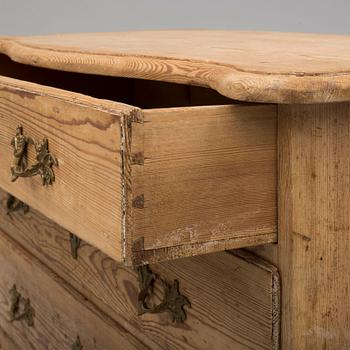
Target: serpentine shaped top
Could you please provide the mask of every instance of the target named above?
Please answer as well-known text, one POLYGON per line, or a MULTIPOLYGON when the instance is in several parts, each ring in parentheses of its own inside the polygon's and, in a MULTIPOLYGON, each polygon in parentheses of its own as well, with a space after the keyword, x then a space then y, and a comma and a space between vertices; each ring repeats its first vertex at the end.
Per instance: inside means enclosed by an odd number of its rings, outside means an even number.
POLYGON ((230 98, 244 101, 282 103, 316 103, 350 101, 350 36, 290 33, 190 30, 177 31, 151 31, 71 34, 19 37, 0 37, 0 52, 9 56, 12 60, 26 64, 60 70, 116 76, 131 77, 188 84, 209 87, 230 98))

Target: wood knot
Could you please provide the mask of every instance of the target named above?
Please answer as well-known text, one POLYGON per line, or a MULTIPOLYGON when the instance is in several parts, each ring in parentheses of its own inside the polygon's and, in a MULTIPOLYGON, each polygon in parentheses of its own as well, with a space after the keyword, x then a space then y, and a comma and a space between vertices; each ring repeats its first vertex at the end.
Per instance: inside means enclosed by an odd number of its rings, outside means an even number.
POLYGON ((134 198, 132 202, 132 206, 135 208, 142 209, 144 208, 144 194, 142 194, 134 198))

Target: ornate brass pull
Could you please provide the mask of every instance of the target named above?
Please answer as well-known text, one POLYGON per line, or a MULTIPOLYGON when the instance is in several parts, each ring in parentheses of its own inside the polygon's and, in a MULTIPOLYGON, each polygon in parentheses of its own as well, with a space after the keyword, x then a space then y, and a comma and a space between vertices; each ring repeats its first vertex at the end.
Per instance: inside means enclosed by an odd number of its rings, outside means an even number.
POLYGON ((34 326, 34 321, 35 311, 31 305, 30 300, 29 298, 23 298, 21 294, 17 291, 16 285, 14 284, 10 291, 11 303, 10 313, 11 317, 11 322, 24 320, 26 321, 28 326, 30 327, 34 326), (21 304, 23 304, 23 309, 21 312, 21 304))
POLYGON ((140 290, 138 297, 138 303, 139 315, 146 313, 157 313, 168 312, 171 316, 173 322, 184 322, 187 317, 185 306, 191 307, 190 301, 184 296, 179 293, 179 281, 174 280, 173 284, 168 283, 166 280, 162 279, 150 270, 149 265, 137 267, 140 290), (151 307, 147 305, 147 300, 149 297, 150 290, 156 279, 159 279, 164 291, 163 299, 160 304, 151 307))
POLYGON ((42 142, 36 141, 29 137, 23 135, 23 127, 19 126, 16 130, 16 134, 11 141, 11 146, 13 147, 14 153, 13 165, 11 166, 12 182, 16 181, 20 177, 32 177, 38 175, 42 178, 43 185, 51 185, 55 180, 55 176, 52 168, 54 165, 58 166, 57 158, 48 151, 48 138, 43 138, 42 142), (33 145, 35 149, 37 162, 30 167, 27 167, 27 151, 29 145, 33 145))
POLYGON ((15 197, 10 194, 8 194, 8 196, 6 204, 7 211, 7 215, 9 215, 13 212, 19 211, 22 210, 24 215, 25 214, 28 213, 29 210, 29 206, 15 197))
POLYGON ((81 343, 80 338, 78 335, 76 341, 72 344, 71 349, 74 350, 82 350, 83 348, 82 344, 81 343))

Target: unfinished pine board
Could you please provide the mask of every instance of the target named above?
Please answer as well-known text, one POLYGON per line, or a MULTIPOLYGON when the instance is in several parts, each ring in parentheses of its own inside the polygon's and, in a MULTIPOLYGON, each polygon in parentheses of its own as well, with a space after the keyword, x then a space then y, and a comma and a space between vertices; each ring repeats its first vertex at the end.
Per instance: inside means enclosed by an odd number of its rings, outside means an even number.
POLYGON ((100 311, 62 279, 15 243, 0 230, 0 326, 18 345, 20 349, 31 349, 40 350, 55 349, 59 350, 71 348, 79 335, 81 343, 85 349, 114 350, 120 347, 124 349, 150 349, 128 332, 119 324, 100 311), (25 320, 19 320, 11 322, 10 312, 11 302, 11 296, 10 291, 14 284, 23 298, 29 298, 31 307, 35 310, 33 326, 29 326, 25 320))
MULTIPOLYGON (((151 265, 151 269, 169 281, 179 280, 181 293, 189 299, 192 305, 187 311, 187 319, 184 324, 174 324, 168 314, 147 314, 140 317, 137 313, 137 299, 139 288, 135 272, 117 263, 94 247, 84 242, 78 251, 78 260, 74 260, 71 256, 68 232, 32 209, 25 216, 21 211, 7 215, 4 206, 7 197, 4 192, 0 192, 0 229, 4 231, 71 285, 101 310, 153 349, 190 349, 207 350, 215 348, 222 349, 278 349, 279 321, 279 283, 278 274, 275 268, 261 259, 237 251, 236 255, 224 252, 151 265)), ((154 292, 159 298, 163 292, 157 285, 154 292)))
POLYGON ((300 106, 279 106, 279 204, 279 224, 278 263, 282 276, 282 349, 318 350, 323 349, 345 350, 350 348, 350 301, 349 297, 350 283, 350 264, 349 260, 350 240, 349 232, 350 218, 350 166, 349 162, 350 140, 350 121, 349 104, 339 104, 300 106))
POLYGON ((0 350, 20 350, 13 340, 9 338, 7 334, 1 329, 0 330, 0 350))
POLYGON ((23 37, 1 37, 0 42, 0 52, 6 53, 15 61, 31 65, 66 71, 141 78, 151 80, 158 80, 210 87, 233 99, 258 102, 291 103, 311 103, 345 101, 350 99, 350 48, 349 44, 350 36, 292 33, 190 30, 190 31, 180 30, 176 31, 152 31, 105 33, 87 33, 23 37))
POLYGON ((132 194, 132 242, 138 242, 142 239, 142 245, 133 247, 135 259, 147 262, 164 257, 174 258, 193 255, 275 241, 276 237, 276 107, 267 105, 244 106, 217 106, 159 109, 143 111, 144 120, 132 124, 131 153, 142 156, 142 164, 134 161, 131 172, 132 194))
POLYGON ((308 349, 347 350, 350 346, 350 335, 349 288, 350 284, 348 254, 350 244, 348 235, 349 227, 349 204, 350 170, 348 156, 350 145, 350 117, 348 104, 279 106, 279 243, 252 247, 248 249, 279 267, 282 278, 282 306, 281 310, 282 338, 282 349, 308 349))

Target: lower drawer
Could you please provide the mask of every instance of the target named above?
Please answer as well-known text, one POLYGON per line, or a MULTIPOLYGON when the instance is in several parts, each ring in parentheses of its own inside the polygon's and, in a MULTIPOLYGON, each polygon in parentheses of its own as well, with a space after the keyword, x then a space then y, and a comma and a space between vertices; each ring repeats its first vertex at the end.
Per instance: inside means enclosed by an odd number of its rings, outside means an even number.
POLYGON ((0 231, 0 328, 17 345, 18 349, 30 350, 65 349, 98 349, 102 350, 129 349, 148 349, 149 347, 142 343, 117 323, 100 311, 91 303, 58 276, 0 231))
MULTIPOLYGON (((184 323, 173 323, 170 315, 166 313, 138 315, 138 297, 140 289, 136 272, 118 264, 93 246, 83 242, 77 251, 77 259, 72 258, 69 232, 52 222, 36 211, 31 209, 25 214, 20 210, 7 215, 6 204, 7 194, 0 190, 0 228, 64 280, 100 310, 135 336, 145 345, 153 349, 198 349, 202 350, 211 349, 277 349, 279 330, 279 283, 278 274, 275 268, 254 256, 238 252, 233 253, 224 252, 154 264, 149 267, 165 280, 172 282, 176 278, 179 282, 180 292, 191 301, 192 308, 185 307, 187 318, 184 323)), ((51 293, 51 288, 63 288, 36 282, 44 296, 51 293)), ((159 300, 163 294, 162 288, 156 283, 153 296, 159 300)), ((69 342, 83 330, 70 327, 69 342)), ((99 334, 103 334, 104 339, 109 336, 109 328, 105 326, 106 330, 99 327, 99 334)), ((85 317, 74 313, 73 318, 78 324, 85 317)), ((30 273, 31 279, 35 280, 36 275, 30 273)), ((88 334, 92 330, 86 329, 83 333, 88 334)), ((126 350, 134 347, 132 343, 126 350)), ((5 289, 7 296, 9 285, 5 289)), ((11 260, 4 265, 12 264, 11 260)), ((62 298, 59 303, 65 302, 62 298)))

